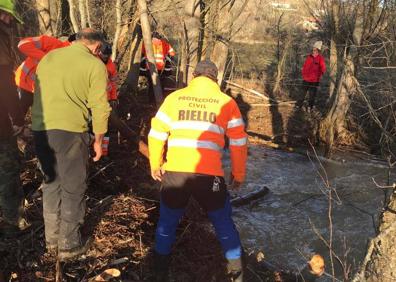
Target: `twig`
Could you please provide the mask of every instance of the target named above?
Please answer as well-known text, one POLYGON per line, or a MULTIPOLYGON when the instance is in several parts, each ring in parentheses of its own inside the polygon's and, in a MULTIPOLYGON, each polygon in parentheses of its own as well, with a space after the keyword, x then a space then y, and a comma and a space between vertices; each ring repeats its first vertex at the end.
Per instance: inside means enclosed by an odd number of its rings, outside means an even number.
POLYGON ((375 181, 374 177, 372 177, 372 181, 373 181, 377 188, 384 189, 391 189, 391 188, 395 189, 396 187, 396 183, 391 184, 393 185, 385 186, 380 185, 375 181))
POLYGON ((88 181, 92 180, 92 179, 108 168, 110 166, 114 164, 113 160, 112 162, 111 162, 102 168, 100 169, 94 174, 88 178, 88 181))
POLYGON ((159 203, 159 201, 158 200, 150 199, 142 197, 139 197, 135 196, 134 198, 150 202, 159 203))
POLYGON ((141 257, 143 257, 143 253, 142 242, 141 234, 139 232, 139 244, 141 257))
POLYGON ((61 282, 63 281, 62 272, 62 267, 61 263, 59 259, 57 259, 56 262, 56 272, 55 281, 57 282, 61 282))

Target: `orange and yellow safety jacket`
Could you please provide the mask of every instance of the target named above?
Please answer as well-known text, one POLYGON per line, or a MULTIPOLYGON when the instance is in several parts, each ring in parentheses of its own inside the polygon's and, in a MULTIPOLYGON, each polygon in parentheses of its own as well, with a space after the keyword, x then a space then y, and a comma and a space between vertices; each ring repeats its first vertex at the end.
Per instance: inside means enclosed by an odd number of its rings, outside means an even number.
POLYGON ((48 52, 52 50, 70 45, 70 42, 63 42, 55 38, 50 36, 42 35, 43 36, 31 37, 25 38, 20 41, 18 45, 18 49, 27 57, 23 63, 18 67, 15 73, 15 81, 17 86, 29 92, 34 93, 34 82, 35 78, 36 68, 39 62, 48 52))
POLYGON ((242 182, 245 177, 247 154, 247 135, 244 128, 244 123, 239 109, 236 103, 232 98, 221 92, 220 88, 217 83, 206 77, 201 76, 192 80, 188 87, 174 92, 167 97, 151 122, 151 128, 148 139, 149 145, 149 155, 151 169, 163 168, 167 171, 188 172, 220 176, 224 175, 221 159, 226 135, 229 139, 229 147, 230 151, 233 177, 238 181, 242 182), (163 157, 166 142, 167 146, 166 158, 163 157))
MULTIPOLYGON (((169 42, 164 39, 159 39, 154 37, 153 39, 152 37, 152 44, 157 70, 161 72, 162 70, 168 71, 172 69, 166 69, 166 61, 171 61, 170 57, 174 57, 175 56, 175 52, 171 45, 170 46, 169 42)), ((142 63, 145 67, 146 68, 141 68, 141 71, 145 71, 149 69, 147 65, 146 49, 143 43, 142 50, 142 63)))
MULTIPOLYGON (((57 38, 45 35, 25 38, 18 43, 18 49, 27 57, 17 69, 15 73, 15 82, 18 87, 34 94, 34 84, 37 65, 46 54, 52 50, 59 48, 66 47, 72 44, 68 41, 63 42, 57 38)), ((110 58, 106 65, 108 73, 108 81, 107 92, 109 100, 117 100, 117 89, 116 85, 117 79, 117 71, 116 66, 110 58)))

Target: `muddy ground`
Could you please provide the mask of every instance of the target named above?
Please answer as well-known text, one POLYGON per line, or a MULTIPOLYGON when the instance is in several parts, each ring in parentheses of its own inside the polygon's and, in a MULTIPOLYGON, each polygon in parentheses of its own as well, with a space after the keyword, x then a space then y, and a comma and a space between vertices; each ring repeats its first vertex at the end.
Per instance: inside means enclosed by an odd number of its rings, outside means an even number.
MULTIPOLYGON (((136 145, 131 144, 113 132, 110 141, 110 156, 90 165, 89 188, 87 194, 87 212, 86 221, 82 232, 85 237, 92 237, 94 241, 88 253, 77 262, 56 265, 56 259, 45 251, 40 184, 41 177, 34 154, 25 153, 23 164, 22 182, 27 199, 26 203, 28 220, 34 225, 28 232, 13 239, 1 239, 0 244, 0 265, 5 277, 3 281, 55 281, 57 275, 63 277, 58 281, 91 281, 106 269, 115 268, 121 271, 121 277, 111 281, 153 281, 152 270, 152 251, 154 240, 155 225, 159 211, 159 184, 150 179, 148 162, 137 150, 136 145)), ((172 257, 171 270, 172 281, 230 281, 226 274, 226 266, 218 243, 205 215, 194 202, 191 202, 187 213, 178 229, 178 234, 172 257)), ((251 141, 280 141, 287 144, 287 134, 279 131, 279 126, 288 122, 293 113, 288 106, 278 106, 276 111, 265 105, 267 102, 245 94, 238 96, 239 90, 231 87, 228 92, 236 98, 248 122, 248 130, 251 141)), ((144 91, 132 101, 128 99, 122 100, 121 113, 130 127, 141 133, 143 140, 147 134, 150 117, 155 113, 155 109, 147 105, 147 98, 144 91), (136 101, 140 107, 136 112, 136 101)), ((246 281, 295 281, 295 276, 268 269, 268 264, 256 262, 256 254, 249 254, 246 281)))

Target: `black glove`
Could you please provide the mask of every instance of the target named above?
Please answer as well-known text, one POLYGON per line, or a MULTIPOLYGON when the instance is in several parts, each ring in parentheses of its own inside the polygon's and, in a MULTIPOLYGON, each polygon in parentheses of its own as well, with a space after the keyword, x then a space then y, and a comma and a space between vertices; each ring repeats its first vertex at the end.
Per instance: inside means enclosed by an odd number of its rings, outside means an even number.
POLYGON ((115 111, 117 109, 118 105, 118 100, 110 100, 109 103, 113 111, 115 111))

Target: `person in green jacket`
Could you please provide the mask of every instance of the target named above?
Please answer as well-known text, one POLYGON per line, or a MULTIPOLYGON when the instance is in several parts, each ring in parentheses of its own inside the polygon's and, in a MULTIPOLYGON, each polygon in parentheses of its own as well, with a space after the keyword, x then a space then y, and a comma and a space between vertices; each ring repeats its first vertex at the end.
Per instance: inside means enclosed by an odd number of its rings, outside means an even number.
POLYGON ((98 161, 102 154, 102 140, 107 130, 108 120, 111 109, 107 100, 107 73, 105 65, 95 56, 99 50, 103 37, 100 32, 88 28, 80 31, 77 35, 77 39, 71 46, 54 50, 48 53, 39 63, 36 71, 35 90, 32 112, 32 128, 34 136, 37 154, 44 175, 43 196, 43 212, 45 227, 45 237, 47 249, 58 253, 58 258, 62 261, 73 259, 86 252, 89 246, 89 240, 83 243, 79 230, 84 221, 85 209, 85 203, 84 194, 87 188, 86 182, 90 143, 88 129, 88 120, 92 119, 93 131, 96 137, 93 146, 95 154, 93 160, 98 161))

